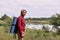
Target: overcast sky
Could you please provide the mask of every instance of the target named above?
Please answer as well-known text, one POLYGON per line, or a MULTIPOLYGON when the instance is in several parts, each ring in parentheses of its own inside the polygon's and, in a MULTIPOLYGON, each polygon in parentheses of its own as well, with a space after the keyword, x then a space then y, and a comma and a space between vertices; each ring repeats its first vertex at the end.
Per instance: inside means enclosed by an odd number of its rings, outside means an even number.
POLYGON ((43 17, 49 17, 53 15, 53 14, 60 13, 60 0, 0 0, 0 17, 4 15, 5 14, 6 14, 11 17, 12 16, 16 16, 17 18, 20 14, 21 9, 26 9, 28 11, 26 17, 40 17, 38 18, 43 17))

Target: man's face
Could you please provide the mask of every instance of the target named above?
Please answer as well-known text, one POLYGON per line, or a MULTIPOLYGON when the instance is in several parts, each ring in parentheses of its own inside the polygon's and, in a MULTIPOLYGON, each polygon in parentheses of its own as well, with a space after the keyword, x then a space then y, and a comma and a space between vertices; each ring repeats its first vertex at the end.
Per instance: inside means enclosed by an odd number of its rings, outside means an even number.
POLYGON ((23 11, 22 14, 22 16, 25 16, 27 12, 25 11, 23 11))

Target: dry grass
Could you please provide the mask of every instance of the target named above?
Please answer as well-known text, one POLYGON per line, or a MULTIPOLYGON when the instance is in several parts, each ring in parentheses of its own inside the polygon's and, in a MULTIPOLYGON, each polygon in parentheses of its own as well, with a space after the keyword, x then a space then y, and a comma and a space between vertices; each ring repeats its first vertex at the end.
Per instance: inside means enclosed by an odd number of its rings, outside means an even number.
MULTIPOLYGON (((48 32, 48 33, 40 30, 31 30, 31 29, 26 29, 25 36, 24 36, 24 40, 60 40, 60 35, 57 35, 56 33, 48 32)), ((1 31, 5 31, 3 30, 4 28, 0 28, 0 40, 17 40, 18 39, 18 37, 16 37, 16 39, 13 38, 13 34, 2 32, 1 31)), ((17 35, 16 36, 17 36, 17 35)))

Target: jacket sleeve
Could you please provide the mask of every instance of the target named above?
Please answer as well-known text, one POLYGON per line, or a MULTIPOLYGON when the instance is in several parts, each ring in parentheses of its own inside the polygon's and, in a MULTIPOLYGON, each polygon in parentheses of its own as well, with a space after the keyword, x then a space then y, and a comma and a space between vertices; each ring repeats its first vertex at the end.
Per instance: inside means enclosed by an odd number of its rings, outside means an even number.
POLYGON ((21 20, 22 19, 18 18, 18 31, 21 32, 21 20))

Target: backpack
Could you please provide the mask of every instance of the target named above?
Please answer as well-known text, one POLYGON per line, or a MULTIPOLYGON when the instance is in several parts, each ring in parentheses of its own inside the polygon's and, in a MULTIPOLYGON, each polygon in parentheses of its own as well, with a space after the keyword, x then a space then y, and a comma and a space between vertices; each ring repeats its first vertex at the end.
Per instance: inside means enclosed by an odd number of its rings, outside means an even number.
POLYGON ((10 33, 17 33, 18 32, 17 21, 17 17, 14 17, 13 20, 10 30, 10 33))

